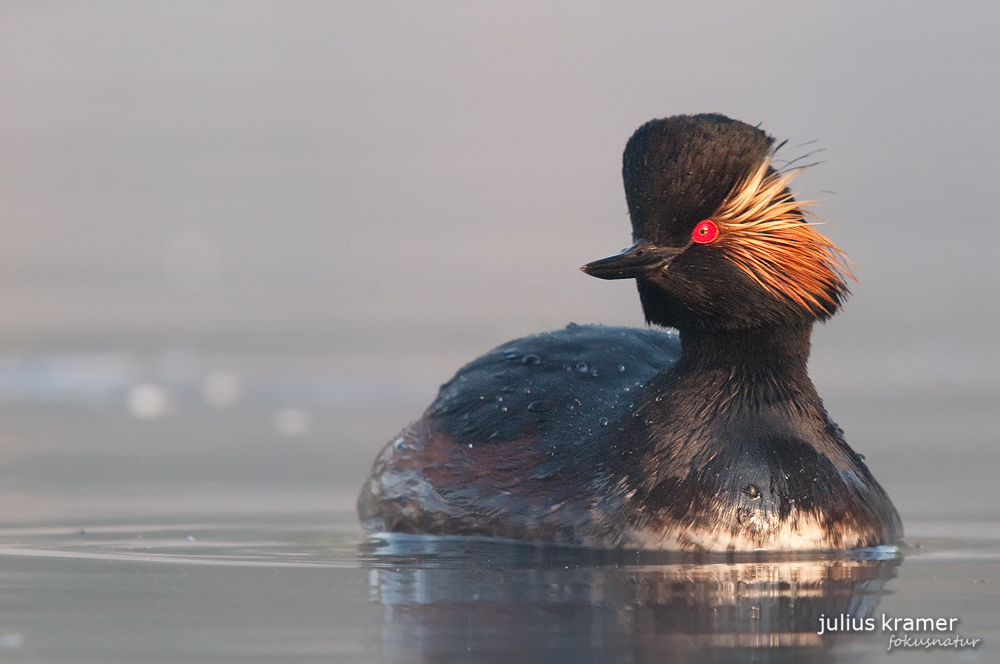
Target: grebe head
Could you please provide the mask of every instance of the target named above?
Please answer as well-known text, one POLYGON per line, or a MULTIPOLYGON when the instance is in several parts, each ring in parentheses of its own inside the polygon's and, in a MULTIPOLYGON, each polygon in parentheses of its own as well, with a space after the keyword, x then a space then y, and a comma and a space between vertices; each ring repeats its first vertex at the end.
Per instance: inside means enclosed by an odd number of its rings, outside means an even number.
POLYGON ((640 127, 628 141, 623 158, 623 176, 635 244, 620 254, 590 263, 582 268, 586 273, 605 279, 636 278, 647 322, 686 330, 709 329, 738 329, 808 323, 832 317, 848 294, 845 278, 851 276, 846 257, 806 219, 802 203, 796 201, 787 185, 801 169, 778 173, 771 164, 775 140, 759 129, 716 113, 653 120, 640 127))

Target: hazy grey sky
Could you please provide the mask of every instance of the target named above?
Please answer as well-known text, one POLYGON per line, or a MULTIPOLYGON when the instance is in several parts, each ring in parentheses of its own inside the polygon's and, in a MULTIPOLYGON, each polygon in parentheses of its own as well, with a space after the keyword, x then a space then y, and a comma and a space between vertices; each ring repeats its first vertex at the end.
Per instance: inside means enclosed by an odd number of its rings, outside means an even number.
POLYGON ((641 323, 632 285, 589 280, 576 267, 628 244, 629 229, 619 172, 624 141, 644 120, 684 112, 720 111, 789 140, 789 158, 817 149, 823 163, 799 179, 807 196, 825 199, 818 212, 836 226, 830 232, 855 261, 862 282, 836 330, 841 338, 866 338, 924 326, 949 338, 966 338, 996 363, 997 301, 999 226, 995 217, 1000 98, 996 3, 583 3, 196 2, 3 3, 0 15, 0 344, 103 345, 224 338, 236 334, 398 335, 478 334, 488 343, 574 321, 641 323))

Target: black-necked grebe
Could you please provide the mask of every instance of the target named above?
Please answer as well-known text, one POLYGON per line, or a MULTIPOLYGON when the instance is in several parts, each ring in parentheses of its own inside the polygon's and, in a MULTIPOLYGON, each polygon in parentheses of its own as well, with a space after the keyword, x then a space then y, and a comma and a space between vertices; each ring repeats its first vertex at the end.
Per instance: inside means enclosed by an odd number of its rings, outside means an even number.
POLYGON ((778 172, 770 165, 775 141, 756 127, 714 113, 654 120, 637 129, 624 151, 623 177, 635 244, 620 254, 583 266, 587 274, 606 279, 635 278, 647 322, 675 331, 576 325, 506 343, 460 369, 420 419, 402 431, 380 454, 358 500, 359 516, 368 531, 493 537, 604 547, 675 550, 823 550, 892 544, 902 538, 901 522, 890 500, 828 416, 806 370, 812 325, 835 314, 847 294, 845 257, 803 217, 802 206, 786 187, 797 171, 778 172))

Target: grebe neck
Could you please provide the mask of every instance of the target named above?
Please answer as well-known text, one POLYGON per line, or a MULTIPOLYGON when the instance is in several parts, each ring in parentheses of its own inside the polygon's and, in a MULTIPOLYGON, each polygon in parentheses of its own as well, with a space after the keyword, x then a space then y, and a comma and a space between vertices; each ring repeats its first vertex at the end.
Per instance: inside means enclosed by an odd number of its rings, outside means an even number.
POLYGON ((702 329, 686 330, 681 333, 682 356, 672 371, 674 378, 672 389, 689 395, 714 395, 727 397, 730 405, 761 405, 792 400, 803 406, 810 402, 820 405, 819 398, 807 372, 812 323, 796 325, 766 326, 735 330, 702 329))

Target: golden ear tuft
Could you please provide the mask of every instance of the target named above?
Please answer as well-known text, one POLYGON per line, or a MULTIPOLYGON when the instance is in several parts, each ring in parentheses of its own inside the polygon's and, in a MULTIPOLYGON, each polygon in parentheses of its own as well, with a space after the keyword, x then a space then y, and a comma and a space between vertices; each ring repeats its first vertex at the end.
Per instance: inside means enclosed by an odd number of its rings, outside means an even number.
POLYGON ((721 231, 718 243, 730 260, 767 291, 783 297, 815 314, 832 313, 839 308, 841 298, 849 293, 845 278, 855 279, 851 271, 851 263, 844 253, 814 227, 820 222, 806 222, 803 215, 810 213, 803 208, 813 201, 796 201, 788 185, 805 168, 798 168, 781 173, 772 170, 769 157, 756 171, 735 187, 721 207, 711 218, 718 223, 721 231))

